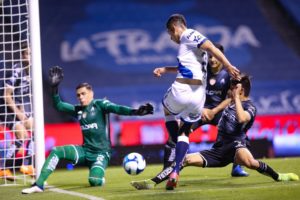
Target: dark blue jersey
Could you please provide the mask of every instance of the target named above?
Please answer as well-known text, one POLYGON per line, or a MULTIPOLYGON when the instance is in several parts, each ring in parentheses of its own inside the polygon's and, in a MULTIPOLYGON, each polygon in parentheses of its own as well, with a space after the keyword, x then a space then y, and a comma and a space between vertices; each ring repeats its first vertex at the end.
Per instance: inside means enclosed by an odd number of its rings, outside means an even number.
POLYGON ((211 109, 219 105, 226 98, 228 90, 229 90, 230 86, 230 76, 227 71, 223 68, 224 69, 221 69, 219 73, 215 74, 212 73, 210 69, 208 70, 207 77, 206 95, 206 99, 204 107, 210 109, 211 109))
POLYGON ((250 129, 254 121, 256 114, 256 108, 253 104, 251 100, 246 100, 248 101, 242 101, 242 106, 244 110, 250 114, 251 118, 249 122, 245 123, 239 123, 237 117, 236 112, 236 108, 235 104, 231 104, 225 108, 222 114, 222 116, 218 124, 218 134, 219 134, 226 138, 226 137, 231 138, 245 138, 247 130, 250 129))
POLYGON ((6 75, 5 86, 8 87, 12 87, 14 91, 13 94, 14 102, 15 100, 16 104, 20 103, 24 104, 25 103, 30 103, 30 79, 29 70, 21 66, 19 63, 14 65, 12 71, 8 70, 7 74, 6 75))

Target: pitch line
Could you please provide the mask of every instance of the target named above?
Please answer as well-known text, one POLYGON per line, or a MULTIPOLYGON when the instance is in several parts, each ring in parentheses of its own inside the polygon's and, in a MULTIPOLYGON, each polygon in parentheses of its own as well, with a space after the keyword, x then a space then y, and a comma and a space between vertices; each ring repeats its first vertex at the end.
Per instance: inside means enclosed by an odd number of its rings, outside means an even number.
MULTIPOLYGON (((250 189, 258 189, 275 188, 279 187, 281 188, 283 187, 298 186, 300 185, 299 181, 298 183, 293 183, 282 185, 282 184, 267 186, 249 186, 237 188, 228 187, 218 188, 214 188, 198 189, 184 190, 180 190, 176 189, 172 191, 166 191, 163 187, 162 189, 161 187, 162 191, 154 190, 142 190, 144 195, 156 195, 167 194, 186 193, 191 193, 205 191, 222 191, 231 190, 250 189)), ((129 193, 116 195, 111 195, 109 196, 110 198, 117 197, 139 196, 142 194, 139 192, 136 193, 130 192, 130 195, 129 193)), ((279 183, 283 183, 285 182, 281 182, 279 183)), ((135 191, 139 191, 141 190, 137 190, 135 191)))
POLYGON ((106 200, 104 199, 103 198, 90 195, 77 192, 69 191, 61 189, 55 188, 49 188, 51 189, 47 189, 50 191, 59 193, 66 194, 74 196, 80 197, 91 200, 106 200))

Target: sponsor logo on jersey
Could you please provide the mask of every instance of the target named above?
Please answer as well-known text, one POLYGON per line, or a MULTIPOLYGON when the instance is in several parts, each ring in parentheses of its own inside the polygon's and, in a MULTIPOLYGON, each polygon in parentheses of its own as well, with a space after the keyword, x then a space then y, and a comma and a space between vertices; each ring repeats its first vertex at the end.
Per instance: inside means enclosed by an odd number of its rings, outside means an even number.
POLYGON ((94 129, 98 129, 98 127, 97 123, 91 123, 93 124, 89 124, 81 125, 81 129, 84 131, 85 130, 94 129))

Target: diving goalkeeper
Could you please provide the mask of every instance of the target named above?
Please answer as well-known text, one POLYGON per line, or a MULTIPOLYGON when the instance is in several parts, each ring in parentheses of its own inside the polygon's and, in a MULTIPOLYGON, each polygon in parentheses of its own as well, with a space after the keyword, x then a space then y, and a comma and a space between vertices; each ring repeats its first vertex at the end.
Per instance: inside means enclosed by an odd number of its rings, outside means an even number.
POLYGON ((149 103, 142 105, 137 109, 132 108, 115 104, 107 100, 99 99, 94 99, 94 94, 91 85, 84 83, 79 84, 76 88, 76 95, 80 105, 72 105, 61 100, 58 94, 58 86, 63 78, 63 72, 62 68, 56 66, 51 68, 49 72, 49 80, 52 87, 54 106, 58 111, 65 112, 78 119, 80 124, 83 136, 83 143, 81 146, 73 145, 60 146, 53 149, 43 165, 40 176, 33 185, 29 188, 22 190, 22 194, 27 194, 40 192, 44 192, 44 183, 52 172, 54 171, 60 159, 65 159, 74 163, 74 165, 79 164, 87 166, 89 169, 89 174, 88 181, 91 186, 100 186, 104 185, 105 181, 104 175, 111 156, 111 144, 108 129, 108 117, 109 113, 113 113, 121 115, 136 115, 141 116, 151 114, 153 114, 153 106, 149 103))

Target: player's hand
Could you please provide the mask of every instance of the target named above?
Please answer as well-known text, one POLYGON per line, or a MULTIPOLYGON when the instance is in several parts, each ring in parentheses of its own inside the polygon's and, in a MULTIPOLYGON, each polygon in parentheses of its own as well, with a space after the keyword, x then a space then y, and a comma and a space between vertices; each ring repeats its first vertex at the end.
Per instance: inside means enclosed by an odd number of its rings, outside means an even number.
POLYGON ((214 117, 215 116, 214 112, 210 109, 203 108, 205 109, 202 110, 202 115, 201 117, 202 121, 207 122, 211 121, 214 117))
POLYGON ((58 86, 63 79, 64 75, 63 73, 63 69, 62 68, 58 66, 53 66, 55 67, 51 67, 49 71, 49 81, 52 87, 58 87, 58 86))
POLYGON ((232 89, 232 94, 234 99, 237 98, 239 98, 241 93, 242 88, 242 84, 240 83, 239 83, 232 89))
POLYGON ((232 78, 236 80, 240 80, 241 79, 240 75, 240 71, 234 66, 232 66, 227 69, 228 71, 228 72, 232 78))
POLYGON ((153 72, 154 76, 159 77, 161 77, 163 73, 164 74, 166 71, 167 70, 163 67, 159 67, 161 68, 155 68, 153 72))
POLYGON ((133 115, 137 115, 141 116, 151 114, 153 114, 154 110, 154 108, 152 104, 148 103, 144 104, 146 105, 142 105, 137 109, 133 110, 133 115))

